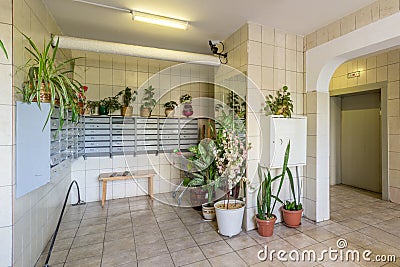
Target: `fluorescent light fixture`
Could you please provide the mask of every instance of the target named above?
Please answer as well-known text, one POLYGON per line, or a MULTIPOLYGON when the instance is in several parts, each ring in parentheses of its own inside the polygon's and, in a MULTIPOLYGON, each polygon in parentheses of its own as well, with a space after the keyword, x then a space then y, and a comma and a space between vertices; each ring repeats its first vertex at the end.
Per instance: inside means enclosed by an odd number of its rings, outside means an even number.
POLYGON ((188 26, 188 21, 181 20, 173 18, 157 15, 143 12, 134 10, 132 12, 132 19, 135 21, 139 21, 158 25, 170 27, 180 29, 187 30, 188 26))

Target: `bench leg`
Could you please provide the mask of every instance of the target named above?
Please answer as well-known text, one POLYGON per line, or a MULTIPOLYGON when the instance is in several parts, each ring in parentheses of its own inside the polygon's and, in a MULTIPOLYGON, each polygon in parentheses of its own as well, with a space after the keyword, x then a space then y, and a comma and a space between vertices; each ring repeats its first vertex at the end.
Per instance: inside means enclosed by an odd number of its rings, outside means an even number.
POLYGON ((153 175, 149 176, 148 181, 148 193, 150 197, 151 200, 153 200, 153 176, 151 176, 153 175))
POLYGON ((105 180, 103 180, 102 187, 103 187, 102 192, 102 202, 101 204, 103 209, 105 203, 106 197, 107 185, 107 181, 105 180))

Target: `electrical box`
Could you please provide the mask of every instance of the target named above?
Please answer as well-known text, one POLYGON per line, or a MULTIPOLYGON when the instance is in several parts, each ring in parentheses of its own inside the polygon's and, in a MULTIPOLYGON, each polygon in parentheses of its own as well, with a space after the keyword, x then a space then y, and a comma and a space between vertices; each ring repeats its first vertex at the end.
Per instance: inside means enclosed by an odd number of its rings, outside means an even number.
POLYGON ((281 168, 283 164, 286 148, 289 141, 291 145, 289 157, 288 166, 300 166, 306 164, 307 134, 307 118, 301 116, 297 117, 285 118, 282 116, 261 116, 261 146, 262 150, 261 165, 271 168, 281 168))
POLYGON ((46 103, 41 103, 41 109, 34 103, 30 104, 19 102, 17 102, 16 109, 16 197, 18 198, 44 185, 50 181, 50 122, 43 129, 43 126, 46 120, 50 109, 50 105, 46 103))

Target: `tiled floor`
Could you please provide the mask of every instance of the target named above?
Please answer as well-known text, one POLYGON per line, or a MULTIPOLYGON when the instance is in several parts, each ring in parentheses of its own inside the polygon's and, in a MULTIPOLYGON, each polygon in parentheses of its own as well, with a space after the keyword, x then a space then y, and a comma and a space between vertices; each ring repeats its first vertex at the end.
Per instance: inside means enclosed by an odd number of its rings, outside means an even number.
MULTIPOLYGON (((334 262, 327 259, 320 262, 282 262, 278 260, 262 262, 257 257, 257 253, 267 245, 269 250, 303 251, 309 248, 319 252, 330 247, 337 249, 337 240, 342 237, 348 241, 348 249, 370 249, 374 254, 387 254, 400 256, 400 205, 381 201, 376 194, 344 186, 333 186, 331 190, 331 220, 316 224, 304 219, 299 229, 291 229, 279 224, 276 227, 273 237, 267 238, 260 237, 256 231, 244 232, 234 238, 226 238, 218 235, 215 222, 204 222, 198 212, 190 208, 178 208, 156 202, 151 206, 146 196, 109 201, 103 210, 98 202, 78 207, 71 207, 65 217, 50 260, 51 267, 68 266, 119 266, 123 267, 140 266, 293 266, 400 266, 400 258, 397 263, 343 262, 334 262)), ((37 266, 43 266, 45 254, 39 260, 37 266)))

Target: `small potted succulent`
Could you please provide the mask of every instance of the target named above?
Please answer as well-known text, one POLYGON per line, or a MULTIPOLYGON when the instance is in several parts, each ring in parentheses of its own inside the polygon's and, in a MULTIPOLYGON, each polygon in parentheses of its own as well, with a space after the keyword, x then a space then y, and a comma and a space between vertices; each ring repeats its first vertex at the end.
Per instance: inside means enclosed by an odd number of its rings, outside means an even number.
POLYGON ((173 110, 174 110, 177 105, 178 107, 178 104, 174 101, 168 101, 170 102, 166 102, 164 105, 166 118, 167 117, 168 117, 173 110))
POLYGON ((193 108, 191 104, 192 102, 192 97, 190 95, 186 94, 185 94, 180 97, 180 103, 183 104, 184 104, 183 111, 183 115, 187 117, 190 117, 193 113, 193 108))
POLYGON ((150 117, 151 115, 152 110, 155 106, 156 105, 156 101, 154 98, 154 92, 155 88, 151 85, 147 88, 145 88, 145 93, 143 99, 142 98, 143 103, 140 110, 140 115, 143 117, 150 117))
POLYGON ((137 91, 130 89, 132 88, 127 87, 126 88, 117 94, 117 96, 121 96, 122 95, 123 104, 121 110, 121 115, 124 116, 132 116, 133 114, 133 107, 130 105, 136 100, 137 92, 137 91))
POLYGON ((281 116, 290 118, 293 111, 293 100, 291 99, 290 92, 286 91, 289 89, 288 88, 287 86, 283 86, 282 91, 277 91, 277 95, 278 96, 274 97, 272 95, 268 95, 265 101, 267 105, 264 110, 273 115, 281 115, 281 116))

